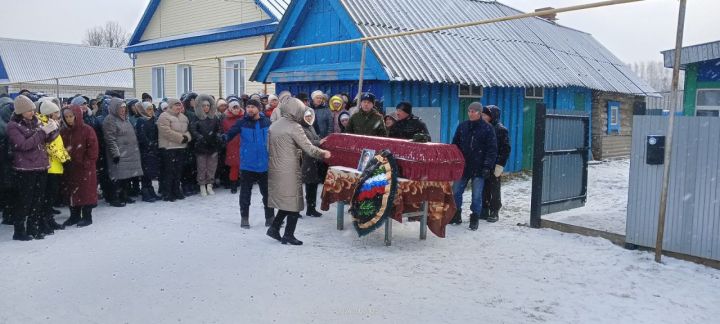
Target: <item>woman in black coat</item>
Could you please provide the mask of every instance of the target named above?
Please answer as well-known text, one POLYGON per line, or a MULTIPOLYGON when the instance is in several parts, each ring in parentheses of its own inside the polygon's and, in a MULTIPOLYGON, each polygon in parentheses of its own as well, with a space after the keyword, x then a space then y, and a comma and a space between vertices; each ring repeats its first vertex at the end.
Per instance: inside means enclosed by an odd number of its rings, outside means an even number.
POLYGON ((220 118, 218 118, 214 99, 208 95, 201 95, 197 96, 196 120, 191 122, 190 131, 193 137, 197 174, 197 181, 202 196, 214 195, 213 187, 218 160, 218 153, 222 147, 220 118))
POLYGON ((146 202, 153 202, 161 199, 156 193, 152 183, 153 180, 159 180, 160 176, 160 153, 158 145, 158 129, 156 123, 157 122, 153 104, 145 105, 136 123, 136 131, 141 158, 143 173, 141 180, 142 186, 141 192, 142 200, 146 202))
MULTIPOLYGON (((307 207, 306 210, 306 216, 319 217, 323 215, 316 210, 317 192, 318 184, 323 182, 323 179, 321 175, 321 162, 305 153, 303 153, 301 171, 302 169, 303 182, 305 185, 305 195, 307 207)), ((305 134, 312 144, 319 147, 321 143, 321 139, 314 129, 313 125, 315 121, 315 114, 313 108, 308 108, 304 115, 304 119, 302 124, 305 134)))

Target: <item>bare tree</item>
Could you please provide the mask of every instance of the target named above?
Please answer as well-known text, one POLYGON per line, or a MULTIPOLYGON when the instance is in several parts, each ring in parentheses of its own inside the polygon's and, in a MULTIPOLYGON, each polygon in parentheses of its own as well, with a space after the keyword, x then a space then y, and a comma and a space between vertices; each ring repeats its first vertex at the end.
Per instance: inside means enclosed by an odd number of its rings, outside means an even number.
POLYGON ((83 40, 83 44, 87 45, 117 48, 122 48, 128 43, 129 35, 117 21, 109 21, 103 26, 98 26, 88 29, 83 40))
MULTIPOLYGON (((670 91, 672 73, 672 69, 665 68, 662 61, 647 61, 643 62, 636 62, 629 65, 632 71, 642 79, 646 81, 652 87, 659 92, 665 92, 670 91)), ((683 76, 681 73, 681 80, 683 80, 683 76)))

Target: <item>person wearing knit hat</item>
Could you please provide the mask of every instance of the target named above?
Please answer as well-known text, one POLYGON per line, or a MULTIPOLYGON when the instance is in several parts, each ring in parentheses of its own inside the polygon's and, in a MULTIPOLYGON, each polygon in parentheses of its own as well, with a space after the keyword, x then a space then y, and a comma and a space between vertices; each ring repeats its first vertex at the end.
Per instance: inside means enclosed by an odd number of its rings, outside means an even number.
POLYGON ((57 123, 53 121, 43 125, 35 114, 34 105, 28 97, 20 95, 15 98, 14 105, 16 107, 15 114, 7 127, 8 144, 11 149, 13 158, 12 166, 15 171, 14 181, 18 199, 15 203, 16 207, 14 217, 15 232, 13 236, 14 240, 28 241, 33 239, 43 239, 45 234, 39 228, 44 210, 44 196, 49 165, 48 155, 45 146, 58 138, 57 123))
POLYGON ((228 104, 226 100, 222 98, 218 99, 217 99, 216 103, 217 111, 219 116, 224 116, 224 115, 228 108, 228 104))
POLYGON ((481 116, 482 106, 479 102, 473 102, 468 107, 468 120, 459 124, 455 132, 452 144, 456 145, 463 155, 465 162, 462 178, 453 184, 453 191, 456 205, 458 208, 454 217, 451 221, 452 224, 462 224, 462 217, 463 195, 468 182, 472 180, 472 196, 470 220, 470 230, 477 230, 479 221, 483 206, 483 193, 485 182, 492 175, 495 168, 498 150, 495 132, 492 126, 484 121, 481 116))
POLYGON ((81 106, 87 104, 87 102, 85 98, 81 96, 76 96, 71 100, 70 105, 76 105, 81 106))
MULTIPOLYGON (((56 200, 60 191, 60 184, 64 171, 63 164, 70 160, 70 156, 65 146, 61 136, 57 136, 53 141, 46 145, 46 149, 50 163, 50 167, 48 173, 44 198, 43 211, 40 221, 40 231, 44 234, 49 235, 54 233, 54 230, 63 229, 65 227, 57 223, 54 219, 54 214, 59 214, 60 212, 52 208, 57 203, 56 200)), ((40 101, 40 111, 39 120, 45 125, 49 123, 61 124, 60 114, 60 110, 52 98, 50 98, 40 101)))
POLYGON ((323 99, 324 101, 324 95, 323 91, 319 90, 316 90, 312 92, 310 97, 313 101, 314 100, 317 98, 323 99))
POLYGON ((348 133, 370 136, 374 136, 387 137, 388 133, 384 123, 384 118, 375 108, 375 97, 372 93, 366 92, 361 97, 360 108, 357 113, 351 115, 351 118, 348 126, 346 129, 348 133))
POLYGON ((34 112, 36 108, 34 103, 27 97, 23 95, 20 95, 15 98, 14 105, 15 109, 14 111, 15 115, 22 115, 29 112, 34 112))
POLYGON ((396 107, 397 122, 392 129, 389 130, 389 137, 393 138, 408 139, 413 139, 416 134, 428 135, 428 141, 430 141, 429 132, 425 123, 418 117, 413 114, 413 106, 408 102, 400 102, 396 107))
POLYGON ((484 219, 488 222, 496 222, 499 218, 499 211, 502 207, 501 196, 501 176, 503 172, 511 151, 511 146, 509 140, 509 134, 507 129, 501 122, 501 112, 500 108, 494 105, 490 105, 483 107, 482 117, 484 121, 492 125, 495 131, 497 141, 498 153, 493 175, 486 179, 483 195, 483 208, 479 219, 484 219))

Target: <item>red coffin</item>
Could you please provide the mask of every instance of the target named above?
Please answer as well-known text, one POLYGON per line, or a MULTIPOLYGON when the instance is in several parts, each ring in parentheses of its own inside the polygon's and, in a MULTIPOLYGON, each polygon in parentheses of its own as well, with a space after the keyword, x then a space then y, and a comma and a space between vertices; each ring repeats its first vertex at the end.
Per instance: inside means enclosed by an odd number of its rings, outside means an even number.
POLYGON ((428 181, 455 181, 462 177, 465 162, 462 153, 455 145, 436 143, 415 143, 407 140, 347 134, 330 134, 322 147, 332 153, 332 157, 325 162, 332 166, 342 166, 356 169, 363 149, 370 149, 379 152, 385 149, 389 149, 397 160, 401 177, 411 180, 428 181))

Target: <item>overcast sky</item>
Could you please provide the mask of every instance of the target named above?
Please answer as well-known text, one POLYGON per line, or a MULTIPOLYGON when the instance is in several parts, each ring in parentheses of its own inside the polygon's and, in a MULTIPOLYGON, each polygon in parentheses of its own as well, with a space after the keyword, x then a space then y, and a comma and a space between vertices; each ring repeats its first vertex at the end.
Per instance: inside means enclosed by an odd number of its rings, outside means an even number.
MULTIPOLYGON (((3 15, 0 21, 0 37, 53 41, 57 42, 80 43, 86 29, 103 24, 108 20, 116 20, 130 32, 133 31, 149 0, 70 0, 66 1, 48 0, 27 0, 17 1, 3 0, 3 15)), ((580 12, 560 14, 558 23, 590 33, 623 61, 629 63, 640 61, 661 59, 660 51, 674 47, 678 0, 647 0, 643 2, 587 10, 580 12)), ((720 24, 717 20, 720 13, 720 0, 689 0, 686 19, 684 45, 689 45, 720 40, 720 24)), ((594 0, 502 0, 501 2, 521 10, 527 11, 546 6, 562 7, 584 3, 594 2, 594 0)))

